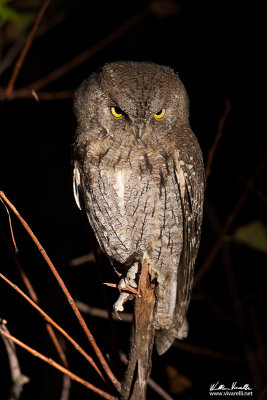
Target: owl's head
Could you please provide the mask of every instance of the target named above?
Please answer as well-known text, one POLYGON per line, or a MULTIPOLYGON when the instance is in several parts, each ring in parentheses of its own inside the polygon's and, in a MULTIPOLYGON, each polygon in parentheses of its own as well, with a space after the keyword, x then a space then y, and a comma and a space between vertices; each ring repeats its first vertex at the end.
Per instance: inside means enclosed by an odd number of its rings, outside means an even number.
POLYGON ((188 98, 184 87, 177 74, 169 67, 147 62, 140 62, 124 61, 109 63, 88 77, 77 91, 75 96, 74 105, 76 114, 79 124, 88 132, 94 127, 104 128, 108 135, 115 136, 120 132, 124 132, 129 139, 133 138, 137 143, 152 135, 165 135, 176 127, 188 125, 188 98))

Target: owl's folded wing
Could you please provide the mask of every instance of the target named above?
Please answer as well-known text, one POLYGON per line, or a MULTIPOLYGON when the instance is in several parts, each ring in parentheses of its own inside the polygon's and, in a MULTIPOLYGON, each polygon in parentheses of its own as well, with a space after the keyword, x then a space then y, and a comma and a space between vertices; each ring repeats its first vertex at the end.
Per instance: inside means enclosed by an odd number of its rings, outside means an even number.
POLYGON ((186 336, 184 333, 187 323, 185 318, 190 300, 193 282, 194 272, 194 266, 199 246, 201 232, 202 214, 205 180, 203 164, 201 152, 197 141, 193 133, 187 131, 181 142, 181 146, 177 146, 177 148, 174 159, 174 170, 173 179, 177 188, 181 201, 183 217, 183 247, 178 268, 177 287, 177 295, 173 326, 167 330, 161 330, 156 333, 156 347, 159 354, 163 354, 172 344, 175 338, 182 338, 186 336))

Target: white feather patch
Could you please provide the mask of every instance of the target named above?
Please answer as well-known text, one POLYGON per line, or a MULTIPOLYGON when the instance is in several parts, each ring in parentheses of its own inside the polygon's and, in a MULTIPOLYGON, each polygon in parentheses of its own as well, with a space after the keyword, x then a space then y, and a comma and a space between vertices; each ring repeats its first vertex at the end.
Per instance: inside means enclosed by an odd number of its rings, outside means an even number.
POLYGON ((73 172, 73 187, 74 197, 77 205, 80 210, 81 210, 81 208, 79 200, 79 192, 80 178, 80 174, 79 170, 75 165, 73 172))

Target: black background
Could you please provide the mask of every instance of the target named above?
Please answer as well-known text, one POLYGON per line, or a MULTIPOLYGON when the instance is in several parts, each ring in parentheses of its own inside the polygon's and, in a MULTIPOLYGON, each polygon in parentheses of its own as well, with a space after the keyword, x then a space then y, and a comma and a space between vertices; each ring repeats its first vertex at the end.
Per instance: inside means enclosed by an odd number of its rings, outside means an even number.
MULTIPOLYGON (((43 89, 44 91, 73 90, 94 70, 107 62, 115 60, 147 60, 173 67, 178 72, 189 94, 190 102, 191 125, 200 143, 205 162, 216 134, 219 120, 224 111, 226 98, 231 102, 231 110, 224 127, 223 136, 216 152, 206 191, 206 202, 201 246, 196 268, 200 267, 209 253, 221 228, 245 188, 239 177, 249 179, 266 152, 266 66, 265 62, 266 36, 264 13, 255 2, 245 3, 221 1, 207 2, 180 1, 175 3, 178 8, 178 14, 165 17, 150 13, 128 32, 70 72, 43 89)), ((75 126, 71 99, 37 102, 33 99, 6 100, 0 102, 0 126, 1 188, 18 209, 36 234, 55 264, 74 298, 97 307, 106 307, 96 265, 89 263, 74 268, 69 266, 69 260, 91 251, 87 226, 75 204, 72 192, 71 149, 75 126)), ((178 394, 172 394, 175 399, 209 399, 209 385, 217 381, 229 385, 236 380, 240 386, 248 382, 253 389, 253 398, 257 399, 263 389, 267 374, 265 309, 266 303, 266 258, 263 254, 231 241, 230 236, 209 271, 194 291, 188 315, 190 330, 186 343, 218 352, 240 356, 240 361, 234 362, 173 348, 161 357, 154 356, 152 377, 167 390, 171 390, 166 366, 171 365, 191 382, 191 387, 178 394), (261 347, 257 336, 263 337, 261 347)), ((57 13, 65 14, 64 20, 54 28, 34 41, 16 82, 16 88, 21 88, 42 77, 97 42, 145 6, 147 2, 90 2, 80 1, 53 2, 47 12, 44 22, 57 13)), ((66 301, 47 266, 16 218, 11 217, 19 251, 18 257, 35 287, 44 309, 89 351, 93 354, 66 301)), ((46 334, 43 323, 36 312, 5 283, 0 281, 0 317, 7 319, 10 333, 57 361, 57 355, 46 334)), ((17 349, 22 370, 32 380, 25 386, 21 399, 60 399, 61 374, 34 358, 23 350, 17 349)), ((239 226, 257 220, 266 221, 264 202, 251 192, 244 206, 235 220, 229 235, 239 226)), ((84 361, 68 346, 67 354, 72 371, 108 391, 84 361)), ((110 351, 111 335, 107 321, 86 317, 90 327, 104 353, 110 351)), ((3 239, 0 243, 0 270, 23 289, 23 285, 3 239)), ((0 343, 0 399, 6 399, 11 386, 4 346, 0 343)), ((114 323, 120 349, 127 353, 129 327, 125 322, 114 323)), ((99 398, 76 383, 73 383, 70 399, 99 398)), ((116 282, 118 278, 104 260, 101 267, 103 281, 116 282)), ((5 209, 0 207, 1 234, 10 240, 8 220, 5 209)), ((266 179, 263 172, 254 184, 258 190, 266 194, 266 179)), ((12 72, 11 67, 2 75, 0 85, 6 86, 12 72)), ((110 305, 114 303, 118 293, 108 288, 107 293, 110 305)), ((148 399, 160 398, 149 390, 148 399)))

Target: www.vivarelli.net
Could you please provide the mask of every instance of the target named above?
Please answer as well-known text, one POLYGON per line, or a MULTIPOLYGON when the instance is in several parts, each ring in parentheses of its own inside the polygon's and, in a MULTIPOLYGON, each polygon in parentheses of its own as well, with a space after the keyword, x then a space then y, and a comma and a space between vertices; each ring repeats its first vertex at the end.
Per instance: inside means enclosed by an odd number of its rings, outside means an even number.
POLYGON ((209 394, 211 396, 237 396, 252 397, 253 395, 253 391, 249 384, 242 385, 238 385, 238 383, 234 382, 230 385, 226 385, 219 383, 221 382, 217 382, 210 385, 209 394))

